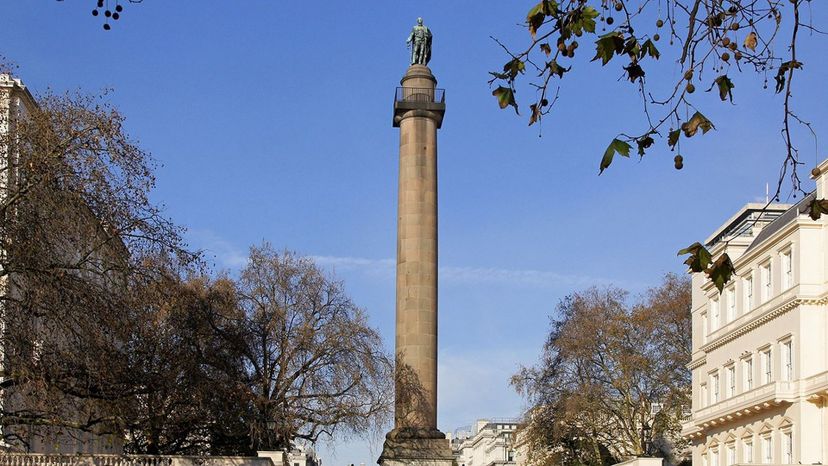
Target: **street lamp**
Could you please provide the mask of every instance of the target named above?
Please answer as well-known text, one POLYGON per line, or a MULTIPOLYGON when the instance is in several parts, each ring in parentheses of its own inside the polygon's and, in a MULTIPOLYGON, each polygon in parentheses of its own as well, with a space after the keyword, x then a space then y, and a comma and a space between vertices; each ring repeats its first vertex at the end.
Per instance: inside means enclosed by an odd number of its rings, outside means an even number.
POLYGON ((649 456, 650 454, 652 444, 651 439, 651 433, 652 429, 649 422, 645 421, 642 426, 642 444, 641 444, 644 457, 645 456, 649 456))

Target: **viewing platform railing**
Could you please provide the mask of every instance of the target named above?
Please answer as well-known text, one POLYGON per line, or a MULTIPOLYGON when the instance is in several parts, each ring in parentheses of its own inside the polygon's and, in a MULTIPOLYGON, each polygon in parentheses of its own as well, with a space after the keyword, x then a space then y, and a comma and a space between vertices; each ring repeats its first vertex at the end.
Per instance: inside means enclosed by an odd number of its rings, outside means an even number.
POLYGON ((445 103, 445 89, 439 88, 424 88, 396 87, 395 102, 437 103, 445 103))

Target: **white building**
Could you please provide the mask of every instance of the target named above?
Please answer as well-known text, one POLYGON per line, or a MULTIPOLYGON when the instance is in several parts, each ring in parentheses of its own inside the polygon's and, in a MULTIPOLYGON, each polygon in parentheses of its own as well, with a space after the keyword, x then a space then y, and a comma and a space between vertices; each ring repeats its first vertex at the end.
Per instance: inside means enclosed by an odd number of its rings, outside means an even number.
POLYGON ((692 416, 684 425, 683 434, 692 440, 693 463, 698 466, 728 466, 734 464, 823 464, 828 462, 828 341, 828 217, 814 222, 806 211, 811 200, 828 198, 828 161, 824 161, 816 178, 816 190, 795 205, 775 204, 763 211, 764 204, 747 204, 709 237, 706 244, 715 258, 727 251, 737 272, 721 294, 702 272, 693 276, 693 356, 688 366, 692 371, 692 416))
POLYGON ((472 428, 460 429, 453 435, 449 435, 451 447, 456 459, 457 466, 486 466, 515 465, 518 459, 519 454, 516 448, 515 439, 515 432, 521 424, 515 419, 495 420, 479 419, 472 428))

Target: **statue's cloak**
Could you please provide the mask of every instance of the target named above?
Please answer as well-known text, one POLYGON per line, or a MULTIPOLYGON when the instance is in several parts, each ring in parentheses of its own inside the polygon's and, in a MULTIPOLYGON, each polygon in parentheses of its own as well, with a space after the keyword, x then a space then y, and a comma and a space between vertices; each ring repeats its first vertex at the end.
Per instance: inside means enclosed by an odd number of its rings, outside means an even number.
POLYGON ((427 65, 430 61, 432 53, 432 34, 429 28, 427 26, 426 29, 426 47, 427 53, 425 59, 425 64, 427 65))

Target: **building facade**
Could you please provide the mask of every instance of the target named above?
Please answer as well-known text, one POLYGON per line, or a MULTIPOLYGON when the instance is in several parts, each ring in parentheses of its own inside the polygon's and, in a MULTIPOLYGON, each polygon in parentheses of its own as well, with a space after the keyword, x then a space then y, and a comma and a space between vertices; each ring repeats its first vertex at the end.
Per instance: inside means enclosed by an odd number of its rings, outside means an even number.
MULTIPOLYGON (((7 344, 9 302, 18 300, 26 291, 25 279, 12 280, 13 272, 0 274, 0 329, 4 334, 0 341, 0 384, 0 409, 11 422, 0 426, 0 450, 39 453, 121 453, 123 440, 116 435, 99 433, 94 429, 57 428, 36 420, 27 423, 26 416, 36 412, 37 397, 31 395, 26 383, 18 383, 7 374, 15 372, 8 369, 9 355, 7 344)), ((21 80, 6 73, 0 73, 0 204, 22 192, 20 185, 27 175, 21 166, 20 155, 10 148, 12 139, 17 137, 15 130, 23 120, 39 111, 37 102, 21 80)), ((72 258, 84 254, 96 257, 109 257, 109 262, 125 260, 127 252, 121 242, 106 242, 106 246, 89 246, 101 244, 102 226, 87 205, 63 195, 54 199, 74 201, 66 209, 74 214, 74 225, 64 231, 56 247, 70 264, 72 258)), ((60 412, 66 418, 81 421, 84 413, 101 411, 96 401, 80 400, 67 395, 59 402, 53 399, 52 412, 60 412)), ((37 317, 31 317, 32 329, 39 329, 28 336, 34 348, 39 348, 45 340, 63 341, 61 336, 39 328, 37 317)), ((49 192, 59 196, 62 191, 51 187, 49 192)), ((8 252, 0 248, 5 264, 8 252)), ((75 274, 84 274, 79 267, 75 274)), ((38 357, 35 349, 32 358, 38 357)))
POLYGON ((828 197, 828 159, 818 167, 816 190, 794 205, 778 204, 747 204, 707 239, 707 246, 714 258, 726 252, 732 259, 736 272, 721 294, 703 272, 694 275, 692 290, 692 359, 688 366, 692 372, 692 414, 683 425, 683 435, 691 440, 693 463, 700 466, 729 466, 735 464, 822 464, 828 461, 828 275, 828 219, 812 220, 807 211, 811 199, 828 197))
POLYGON ((514 465, 519 463, 520 455, 515 440, 516 432, 520 424, 517 420, 511 419, 491 420, 479 419, 472 428, 460 429, 450 436, 451 446, 457 466, 491 466, 514 465))

